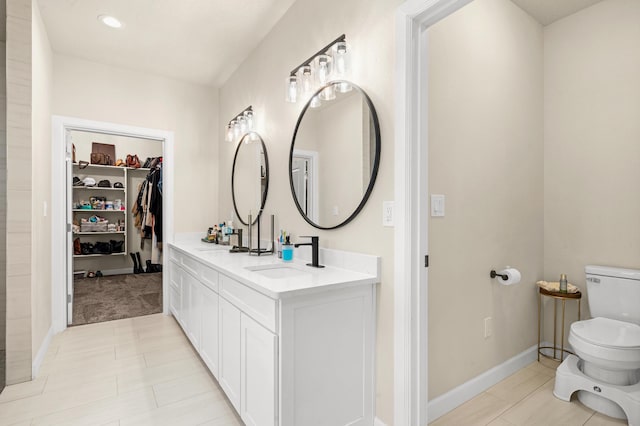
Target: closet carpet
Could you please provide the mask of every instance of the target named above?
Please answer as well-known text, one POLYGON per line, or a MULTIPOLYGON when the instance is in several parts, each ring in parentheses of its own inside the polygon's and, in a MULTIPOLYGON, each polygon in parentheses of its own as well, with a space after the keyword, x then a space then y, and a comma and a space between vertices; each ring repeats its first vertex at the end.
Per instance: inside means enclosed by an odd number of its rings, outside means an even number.
POLYGON ((153 314, 162 312, 162 273, 136 274, 115 275, 93 278, 83 278, 74 280, 73 326, 153 314))

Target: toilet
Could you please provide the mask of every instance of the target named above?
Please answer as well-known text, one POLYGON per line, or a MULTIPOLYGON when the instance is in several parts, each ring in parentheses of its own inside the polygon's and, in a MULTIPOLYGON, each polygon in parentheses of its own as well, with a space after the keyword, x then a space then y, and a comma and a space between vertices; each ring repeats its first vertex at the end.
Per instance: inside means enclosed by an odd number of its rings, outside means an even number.
POLYGON ((589 305, 593 319, 574 322, 571 326, 568 340, 576 355, 569 355, 557 369, 554 390, 555 397, 569 402, 574 392, 578 391, 577 398, 586 406, 601 413, 615 418, 626 419, 631 426, 640 426, 640 270, 635 270, 598 266, 587 266, 585 270, 589 305))

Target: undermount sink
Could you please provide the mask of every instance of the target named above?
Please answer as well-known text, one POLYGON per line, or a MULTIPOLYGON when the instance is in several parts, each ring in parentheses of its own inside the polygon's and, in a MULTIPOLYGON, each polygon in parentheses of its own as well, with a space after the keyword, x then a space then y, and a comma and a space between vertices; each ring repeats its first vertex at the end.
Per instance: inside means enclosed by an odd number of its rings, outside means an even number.
POLYGON ((299 276, 311 273, 310 271, 304 270, 299 268, 292 265, 282 264, 270 264, 268 265, 264 265, 248 267, 244 268, 248 270, 256 273, 265 277, 274 279, 283 278, 287 278, 299 276))

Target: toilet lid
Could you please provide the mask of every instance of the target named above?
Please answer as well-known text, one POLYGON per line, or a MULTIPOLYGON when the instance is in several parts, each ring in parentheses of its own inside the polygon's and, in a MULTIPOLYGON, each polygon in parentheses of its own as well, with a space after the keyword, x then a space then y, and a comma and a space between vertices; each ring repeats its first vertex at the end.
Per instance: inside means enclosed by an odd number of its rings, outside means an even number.
POLYGON ((605 318, 595 318, 576 322, 571 325, 571 332, 578 337, 586 341, 596 345, 614 348, 629 349, 633 349, 640 348, 640 326, 636 324, 605 318))

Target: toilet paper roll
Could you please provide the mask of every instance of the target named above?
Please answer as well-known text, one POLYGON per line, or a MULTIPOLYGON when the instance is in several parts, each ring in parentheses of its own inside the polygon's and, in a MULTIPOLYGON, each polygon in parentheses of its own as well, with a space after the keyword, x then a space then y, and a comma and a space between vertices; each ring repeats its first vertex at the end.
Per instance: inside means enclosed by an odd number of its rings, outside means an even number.
POLYGON ((511 285, 518 284, 521 280, 521 275, 520 271, 514 268, 508 268, 498 272, 498 274, 505 275, 507 276, 507 280, 497 277, 498 282, 503 285, 511 285))

